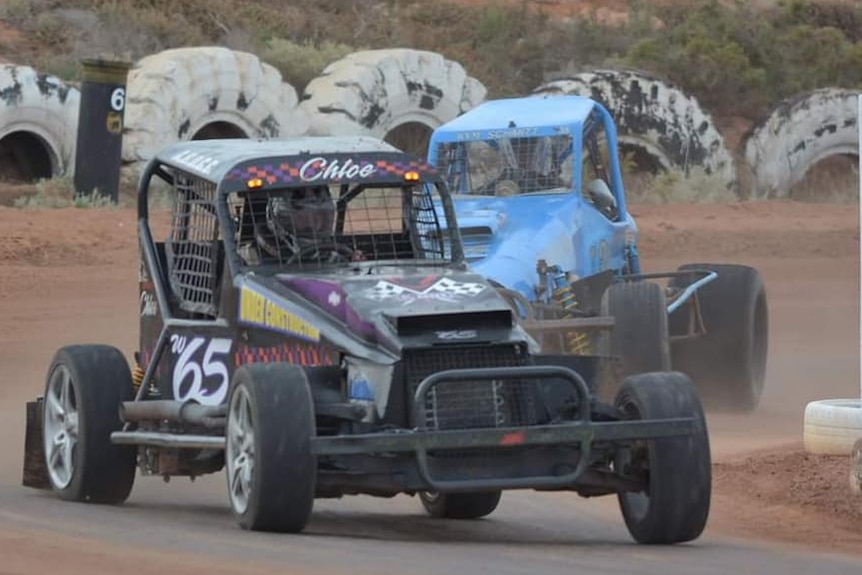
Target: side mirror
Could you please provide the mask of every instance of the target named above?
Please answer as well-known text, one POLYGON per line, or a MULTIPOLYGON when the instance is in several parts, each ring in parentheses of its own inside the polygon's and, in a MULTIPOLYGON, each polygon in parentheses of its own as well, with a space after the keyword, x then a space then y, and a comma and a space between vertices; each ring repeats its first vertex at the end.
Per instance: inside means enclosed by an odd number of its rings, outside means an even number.
POLYGON ((611 209, 615 210, 617 206, 615 198, 606 182, 600 179, 593 179, 586 187, 586 193, 599 210, 603 211, 611 209))

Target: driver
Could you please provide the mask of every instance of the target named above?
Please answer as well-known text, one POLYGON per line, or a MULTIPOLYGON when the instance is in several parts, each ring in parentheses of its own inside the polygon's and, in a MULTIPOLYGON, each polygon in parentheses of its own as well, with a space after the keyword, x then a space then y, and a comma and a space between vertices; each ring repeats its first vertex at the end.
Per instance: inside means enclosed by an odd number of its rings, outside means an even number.
POLYGON ((256 241, 262 250, 281 261, 287 261, 291 258, 313 260, 321 257, 320 249, 333 244, 333 229, 336 210, 336 206, 327 186, 316 186, 305 188, 297 188, 271 194, 267 201, 266 210, 266 230, 259 225, 255 226, 256 241))

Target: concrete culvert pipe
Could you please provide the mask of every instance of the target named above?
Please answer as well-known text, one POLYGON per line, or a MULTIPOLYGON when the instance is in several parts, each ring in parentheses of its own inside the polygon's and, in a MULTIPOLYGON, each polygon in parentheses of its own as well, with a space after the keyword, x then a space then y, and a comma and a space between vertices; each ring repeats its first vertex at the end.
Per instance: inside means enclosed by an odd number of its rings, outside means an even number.
POLYGON ((125 162, 148 160, 165 145, 179 141, 197 139, 252 138, 281 138, 305 134, 307 130, 307 119, 298 106, 298 97, 295 88, 283 81, 281 74, 273 67, 260 61, 255 55, 219 47, 194 47, 168 50, 141 59, 129 73, 123 156, 125 162))
POLYGON ((79 92, 56 77, 39 73, 30 67, 7 64, 0 66, 0 180, 20 182, 31 182, 65 173, 71 174, 73 168, 80 97, 79 92))
POLYGON ((702 108, 697 100, 674 85, 638 71, 606 69, 600 69, 577 74, 540 85, 532 93, 536 95, 559 94, 573 94, 591 97, 606 106, 614 117, 618 128, 620 147, 626 152, 632 153, 638 169, 653 173, 676 168, 686 173, 697 167, 707 175, 719 177, 730 193, 737 194, 738 184, 734 160, 711 116, 702 108))
POLYGON ((477 80, 469 76, 461 65, 436 53, 409 49, 387 49, 355 52, 329 65, 320 76, 311 81, 305 90, 301 106, 308 114, 310 135, 368 135, 381 138, 405 151, 425 156, 432 130, 485 100, 486 88, 477 80))
MULTIPOLYGON (((857 110, 857 92, 843 89, 825 88, 794 97, 778 104, 769 115, 752 127, 745 137, 743 145, 746 160, 751 166, 753 177, 751 195, 753 199, 789 198, 795 184, 799 182, 814 165, 830 157, 851 155, 855 157, 858 153, 857 110)), ((852 162, 845 162, 849 171, 852 162)))

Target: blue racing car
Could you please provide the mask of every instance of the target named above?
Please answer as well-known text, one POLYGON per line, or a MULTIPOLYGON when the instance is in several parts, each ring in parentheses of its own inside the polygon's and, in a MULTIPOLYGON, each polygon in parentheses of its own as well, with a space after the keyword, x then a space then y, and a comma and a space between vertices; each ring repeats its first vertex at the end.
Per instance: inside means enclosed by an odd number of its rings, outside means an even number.
POLYGON ((627 208, 614 121, 606 107, 588 97, 566 96, 534 96, 487 101, 435 130, 430 139, 428 160, 443 174, 454 197, 458 226, 468 264, 504 293, 546 352, 616 357, 615 367, 626 374, 673 369, 688 373, 698 385, 703 398, 715 406, 746 410, 756 407, 763 392, 768 345, 768 309, 765 288, 757 270, 743 265, 694 263, 669 272, 643 274, 638 257, 636 223, 627 208))

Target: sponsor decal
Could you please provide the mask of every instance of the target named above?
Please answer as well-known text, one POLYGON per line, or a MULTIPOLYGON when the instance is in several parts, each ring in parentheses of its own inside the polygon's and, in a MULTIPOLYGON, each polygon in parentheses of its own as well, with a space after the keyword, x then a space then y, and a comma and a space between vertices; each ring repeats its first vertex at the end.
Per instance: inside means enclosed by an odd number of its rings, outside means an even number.
POLYGON ((306 340, 316 342, 320 340, 320 331, 310 323, 262 294, 246 286, 242 286, 240 296, 239 323, 258 326, 274 331, 294 336, 306 340))
POLYGON ((170 160, 179 165, 204 174, 210 174, 219 162, 215 159, 200 153, 189 151, 184 151, 176 154, 170 160))
MULTIPOLYGON (((423 161, 408 156, 387 154, 383 157, 365 154, 359 155, 334 154, 325 156, 305 156, 286 158, 282 161, 241 166, 231 169, 225 176, 226 181, 237 180, 244 182, 251 178, 258 178, 271 185, 277 183, 300 184, 311 183, 320 184, 370 180, 390 181, 395 180, 402 182, 405 174, 409 172, 417 172, 421 174, 434 174, 434 168, 423 161)), ((200 170, 199 164, 206 166, 203 160, 194 158, 190 160, 200 170)))
POLYGON ((313 182, 320 180, 339 181, 343 179, 364 179, 376 173, 377 170, 373 164, 367 161, 357 162, 349 158, 340 163, 337 159, 328 159, 324 157, 314 157, 303 163, 299 170, 299 177, 302 181, 313 182))
POLYGON ((447 331, 436 331, 435 334, 438 339, 449 341, 472 339, 478 338, 478 334, 476 330, 449 330, 447 331))
POLYGON ((150 317, 158 315, 158 305, 154 294, 149 291, 142 291, 140 295, 140 307, 141 305, 140 313, 141 317, 150 317))

